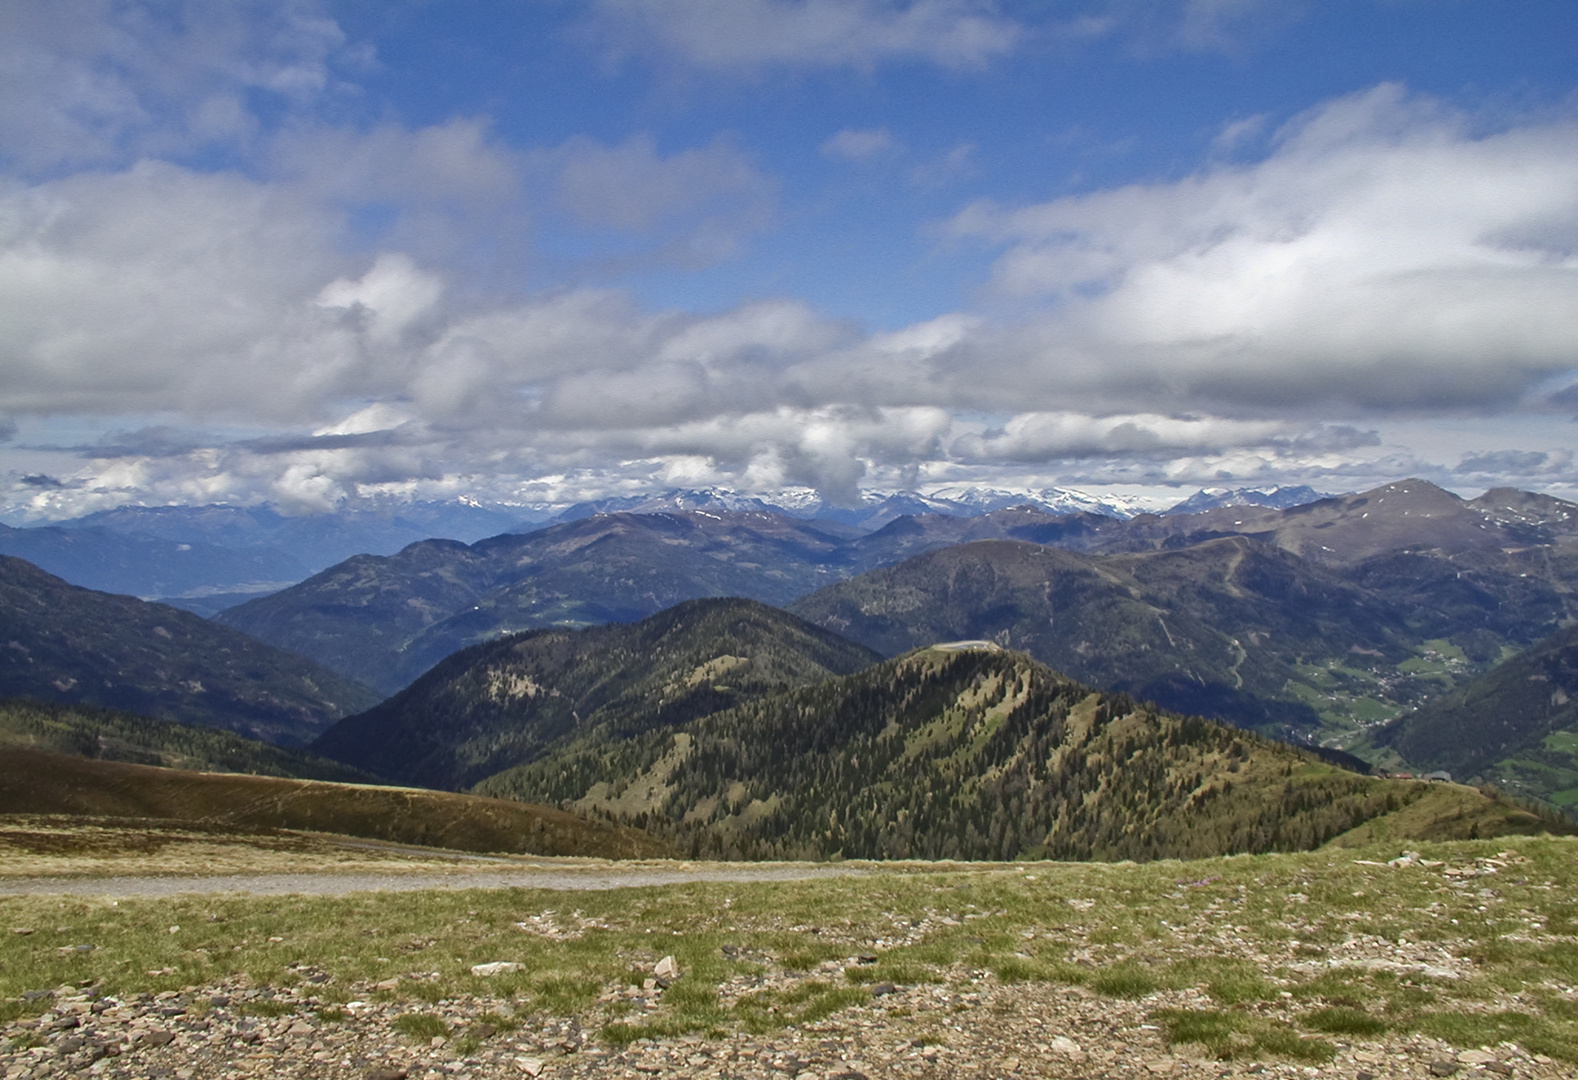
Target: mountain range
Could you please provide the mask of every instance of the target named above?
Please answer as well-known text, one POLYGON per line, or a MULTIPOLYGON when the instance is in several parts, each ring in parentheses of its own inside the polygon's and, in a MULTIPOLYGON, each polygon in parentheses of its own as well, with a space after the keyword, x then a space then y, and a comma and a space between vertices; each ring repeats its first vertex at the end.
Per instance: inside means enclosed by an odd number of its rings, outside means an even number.
MULTIPOLYGON (((260 594, 275 591, 358 554, 391 555, 409 544, 440 537, 469 543, 506 532, 529 532, 550 524, 617 512, 648 514, 684 511, 771 513, 870 532, 905 514, 938 514, 969 517, 1024 504, 1048 514, 1086 513, 1123 518, 1135 516, 1142 508, 1121 499, 1102 499, 1072 490, 1009 491, 962 486, 932 492, 866 493, 855 506, 837 506, 808 491, 785 491, 771 500, 720 489, 675 489, 651 495, 615 497, 557 507, 487 503, 464 497, 446 500, 361 499, 327 512, 290 511, 268 506, 124 506, 30 528, 0 527, 0 553, 24 558, 76 585, 170 602, 207 616, 260 594)), ((1311 488, 1201 492, 1179 505, 1192 510, 1229 501, 1280 505, 1296 495, 1317 498, 1311 488)))
POLYGON ((1340 746, 1529 646, 1578 614, 1578 506, 1528 493, 1494 491, 1471 501, 1416 479, 1286 509, 1228 506, 1193 514, 1112 517, 1012 508, 974 516, 906 515, 871 533, 764 512, 607 513, 469 545, 431 540, 391 556, 355 558, 294 587, 228 610, 219 620, 392 693, 459 648, 519 630, 637 620, 687 598, 733 595, 780 605, 889 656, 940 639, 989 638, 1099 687, 1129 691, 1178 710, 1225 719, 1276 736, 1340 746))

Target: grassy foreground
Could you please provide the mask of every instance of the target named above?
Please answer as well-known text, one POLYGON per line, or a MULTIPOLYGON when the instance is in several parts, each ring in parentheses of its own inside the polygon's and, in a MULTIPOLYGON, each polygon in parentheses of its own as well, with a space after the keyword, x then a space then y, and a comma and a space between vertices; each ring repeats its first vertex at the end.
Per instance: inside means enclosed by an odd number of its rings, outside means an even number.
MULTIPOLYGON (((44 1010, 24 993, 71 983, 120 998, 237 980, 278 987, 311 982, 321 1021, 332 1023, 352 998, 402 1002, 418 1036, 437 1002, 467 994, 500 997, 515 1017, 571 1017, 609 1043, 683 1033, 764 1032, 815 1021, 857 1003, 871 1004, 879 984, 1042 982, 1080 985, 1101 995, 1138 1000, 1173 1041, 1214 1057, 1327 1061, 1339 1045, 1421 1032, 1463 1048, 1511 1043, 1558 1060, 1578 1062, 1578 843, 1548 837, 1426 844, 1400 860, 1398 846, 1148 864, 900 864, 862 876, 813 882, 717 883, 573 893, 518 889, 306 897, 188 896, 156 899, 0 898, 0 1020, 44 1010), (653 1000, 630 994, 672 953, 682 973, 653 1000), (482 979, 470 967, 494 961, 517 961, 522 970, 482 979)), ((942 1027, 918 1037, 947 1041, 942 1027)))

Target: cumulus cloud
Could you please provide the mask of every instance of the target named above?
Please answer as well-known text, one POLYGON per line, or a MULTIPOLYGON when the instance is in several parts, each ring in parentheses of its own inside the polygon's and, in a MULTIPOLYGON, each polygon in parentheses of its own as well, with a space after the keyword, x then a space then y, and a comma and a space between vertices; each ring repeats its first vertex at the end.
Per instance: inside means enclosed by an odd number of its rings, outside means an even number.
POLYGON ((1185 409, 1207 401, 1250 408, 1340 405, 1380 409, 1448 408, 1513 402, 1538 380, 1574 367, 1578 312, 1578 266, 1572 241, 1578 224, 1578 126, 1566 119, 1481 134, 1438 105, 1388 85, 1322 106, 1285 127, 1271 156, 1250 165, 1225 166, 1173 183, 1100 192, 1013 210, 977 204, 955 218, 952 232, 1005 243, 992 280, 997 294, 1038 306, 1044 312, 1014 345, 1016 369, 1047 389, 1058 386, 1141 404, 1165 400, 1185 409))
POLYGON ((592 29, 618 55, 656 53, 698 68, 723 71, 745 71, 763 66, 846 67, 866 68, 885 60, 918 59, 950 68, 976 67, 1013 49, 1026 32, 1019 24, 999 14, 993 4, 973 0, 597 0, 592 29))
POLYGON ((964 461, 995 460, 1018 461, 1040 461, 1121 454, 1148 454, 1221 449, 1234 446, 1267 444, 1289 435, 1290 425, 1274 421, 1239 421, 1210 417, 1179 417, 1145 414, 1098 417, 1066 412, 1035 412, 1016 415, 1002 429, 963 436, 951 447, 955 457, 964 461))

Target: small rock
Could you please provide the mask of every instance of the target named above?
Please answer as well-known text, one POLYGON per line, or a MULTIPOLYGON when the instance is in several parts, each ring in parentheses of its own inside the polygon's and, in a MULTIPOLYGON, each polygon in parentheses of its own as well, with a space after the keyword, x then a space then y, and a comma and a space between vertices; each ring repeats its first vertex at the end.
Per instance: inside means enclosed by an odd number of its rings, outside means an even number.
POLYGON ((374 990, 385 991, 391 991, 398 988, 400 980, 397 977, 384 980, 379 982, 374 985, 374 990))
POLYGON ((532 1077, 540 1075, 544 1067, 543 1059, 522 1056, 514 1058, 514 1063, 517 1069, 532 1077))
POLYGON ((857 963, 861 965, 868 965, 877 964, 879 957, 874 954, 860 954, 857 958, 857 963))
POLYGON ((1485 1063, 1484 1068, 1488 1071, 1506 1077, 1511 1077, 1514 1071, 1510 1065, 1499 1061, 1493 1061, 1485 1063))
POLYGON ((474 1026, 469 1029, 469 1033, 479 1040, 485 1040, 490 1038, 497 1033, 497 1029, 493 1024, 482 1023, 474 1026))
POLYGON ((1428 1070, 1432 1076, 1441 1077, 1448 1077, 1457 1073, 1460 1067, 1456 1062, 1444 1060, 1438 1060, 1430 1063, 1428 1070))
POLYGON ((657 962, 653 972, 655 977, 659 979, 673 979, 679 976, 680 970, 673 955, 667 955, 657 962))
POLYGON ((12 928, 11 932, 16 935, 25 936, 33 934, 35 932, 33 928, 20 927, 12 928))
POLYGON ((524 964, 517 962, 496 961, 472 966, 471 972, 474 976, 485 977, 517 972, 524 970, 524 964))
POLYGON ((1050 1049, 1053 1053, 1077 1059, 1084 1056, 1078 1044, 1066 1036, 1058 1035, 1051 1040, 1050 1049))
POLYGON ((1495 1054, 1479 1049, 1470 1049, 1458 1053, 1456 1057, 1457 1062, 1464 1065, 1486 1065, 1496 1060, 1495 1054))
POLYGON ((313 1026, 302 1020, 296 1020, 288 1029, 286 1033, 289 1036, 303 1036, 313 1034, 315 1030, 313 1026))
POLYGON ((29 1003, 52 998, 54 995, 52 990, 33 990, 24 992, 21 996, 23 1001, 29 1003))
POLYGON ((159 1047, 167 1046, 174 1041, 175 1037, 174 1033, 162 1030, 151 1030, 144 1033, 138 1041, 140 1045, 146 1046, 159 1047))
POLYGON ((405 1080, 408 1075, 407 1070, 400 1068, 384 1066, 372 1069, 366 1075, 366 1080, 405 1080))
POLYGON ((1361 1071, 1356 1074, 1355 1080, 1374 1080, 1374 1074, 1366 1071, 1361 1071))
POLYGON ((890 995, 896 992, 896 988, 894 984, 890 982, 883 982, 874 984, 870 988, 870 993, 873 998, 877 998, 890 995))

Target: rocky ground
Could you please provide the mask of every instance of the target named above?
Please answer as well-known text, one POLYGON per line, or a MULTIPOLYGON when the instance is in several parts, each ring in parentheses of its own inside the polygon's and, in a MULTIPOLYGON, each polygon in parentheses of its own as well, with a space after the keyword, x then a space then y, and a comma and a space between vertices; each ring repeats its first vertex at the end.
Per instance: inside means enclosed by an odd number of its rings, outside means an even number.
MULTIPOLYGON (((46 1013, 7 1024, 0 1067, 6 1080, 72 1076, 205 1080, 259 1076, 310 1077, 316 1080, 395 1080, 407 1077, 727 1077, 745 1080, 857 1080, 862 1077, 1129 1077, 1330 1076, 1361 1080, 1450 1076, 1542 1080, 1575 1075, 1571 1068, 1511 1046, 1460 1049, 1423 1036, 1337 1043, 1336 1059, 1320 1064, 1210 1060, 1189 1046, 1171 1047, 1147 1017, 1158 1008, 1206 1005, 1196 992, 1164 992, 1139 1000, 1104 999, 1082 988, 1036 983, 1004 984, 983 973, 960 972, 949 984, 869 988, 870 1000, 809 1024, 769 1034, 687 1035, 615 1046, 600 1044, 575 1020, 539 1015, 513 1016, 508 1001, 469 997, 413 1007, 410 1002, 358 1000, 330 1007, 314 996, 313 972, 297 990, 227 984, 120 1000, 95 996, 92 986, 51 989, 46 1013)), ((603 1002, 618 1011, 656 1007, 661 986, 609 988, 603 1002)), ((348 988, 370 999, 381 996, 376 985, 348 988)))

